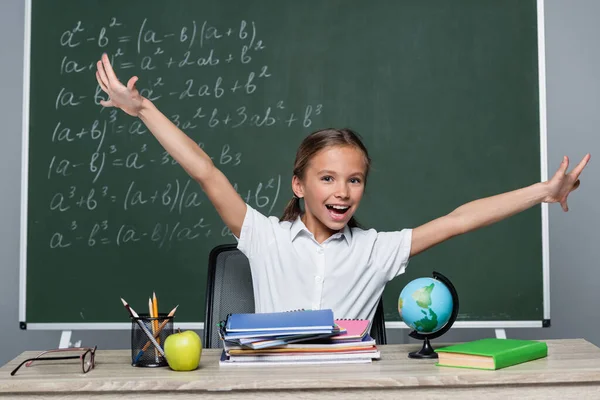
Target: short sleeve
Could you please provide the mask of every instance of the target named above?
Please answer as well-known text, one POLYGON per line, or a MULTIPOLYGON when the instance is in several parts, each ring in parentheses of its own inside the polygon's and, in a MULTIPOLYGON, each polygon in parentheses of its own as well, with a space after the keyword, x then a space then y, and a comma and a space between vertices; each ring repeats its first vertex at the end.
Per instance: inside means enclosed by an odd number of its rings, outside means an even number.
POLYGON ((264 246, 268 246, 273 240, 272 224, 268 217, 265 216, 251 207, 250 205, 246 204, 247 208, 246 213, 241 230, 239 238, 235 237, 238 241, 237 248, 245 255, 249 258, 256 254, 260 253, 264 246))
POLYGON ((375 260, 375 265, 379 265, 382 269, 388 281, 404 273, 409 261, 412 237, 412 229, 404 229, 400 231, 388 232, 378 232, 374 250, 375 260))

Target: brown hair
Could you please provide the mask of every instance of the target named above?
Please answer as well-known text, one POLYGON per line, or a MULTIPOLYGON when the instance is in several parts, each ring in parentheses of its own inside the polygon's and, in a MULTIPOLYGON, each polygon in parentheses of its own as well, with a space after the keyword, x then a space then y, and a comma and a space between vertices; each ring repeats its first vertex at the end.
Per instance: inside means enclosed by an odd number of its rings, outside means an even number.
MULTIPOLYGON (((362 151, 364 155, 366 168, 365 175, 365 184, 369 172, 371 161, 369 157, 368 152, 357 133, 347 128, 341 129, 328 128, 314 132, 307 136, 302 142, 297 151, 292 174, 300 179, 304 178, 305 171, 311 159, 320 151, 326 148, 336 146, 352 146, 362 151)), ((289 201, 284 210, 281 221, 294 221, 302 212, 300 205, 300 199, 295 196, 289 201)), ((356 227, 359 225, 353 216, 348 223, 348 227, 356 227)))

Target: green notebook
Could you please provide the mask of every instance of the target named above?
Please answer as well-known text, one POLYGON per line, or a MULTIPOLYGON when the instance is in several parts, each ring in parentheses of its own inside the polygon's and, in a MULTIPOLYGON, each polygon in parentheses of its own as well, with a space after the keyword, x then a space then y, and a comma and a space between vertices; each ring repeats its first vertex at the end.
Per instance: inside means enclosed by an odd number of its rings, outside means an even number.
POLYGON ((436 365, 445 366, 469 368, 494 370, 533 360, 546 357, 548 353, 546 342, 527 340, 505 339, 488 338, 459 344, 437 349, 439 361, 436 365))

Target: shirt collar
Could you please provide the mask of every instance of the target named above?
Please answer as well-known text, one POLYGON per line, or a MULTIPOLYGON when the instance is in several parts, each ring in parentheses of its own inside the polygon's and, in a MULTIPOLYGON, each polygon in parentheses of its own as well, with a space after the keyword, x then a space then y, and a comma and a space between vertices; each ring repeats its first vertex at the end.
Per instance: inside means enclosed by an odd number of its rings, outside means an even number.
MULTIPOLYGON (((302 221, 300 216, 298 216, 291 226, 290 231, 291 236, 291 240, 294 241, 298 235, 302 232, 307 232, 305 233, 313 238, 313 234, 307 229, 305 225, 302 221)), ((348 245, 352 244, 351 243, 352 236, 352 232, 349 226, 345 225, 342 231, 334 234, 330 239, 339 237, 343 237, 348 245)))

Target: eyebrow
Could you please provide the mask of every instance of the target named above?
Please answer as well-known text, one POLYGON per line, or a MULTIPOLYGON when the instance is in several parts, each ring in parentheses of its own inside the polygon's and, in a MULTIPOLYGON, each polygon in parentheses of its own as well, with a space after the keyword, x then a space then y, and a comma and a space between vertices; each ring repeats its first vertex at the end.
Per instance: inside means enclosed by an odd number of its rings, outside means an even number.
MULTIPOLYGON (((318 172, 318 175, 325 174, 333 175, 337 175, 338 174, 334 171, 328 170, 322 170, 318 172)), ((364 177, 364 173, 362 172, 355 172, 349 175, 352 176, 359 176, 364 177)))

